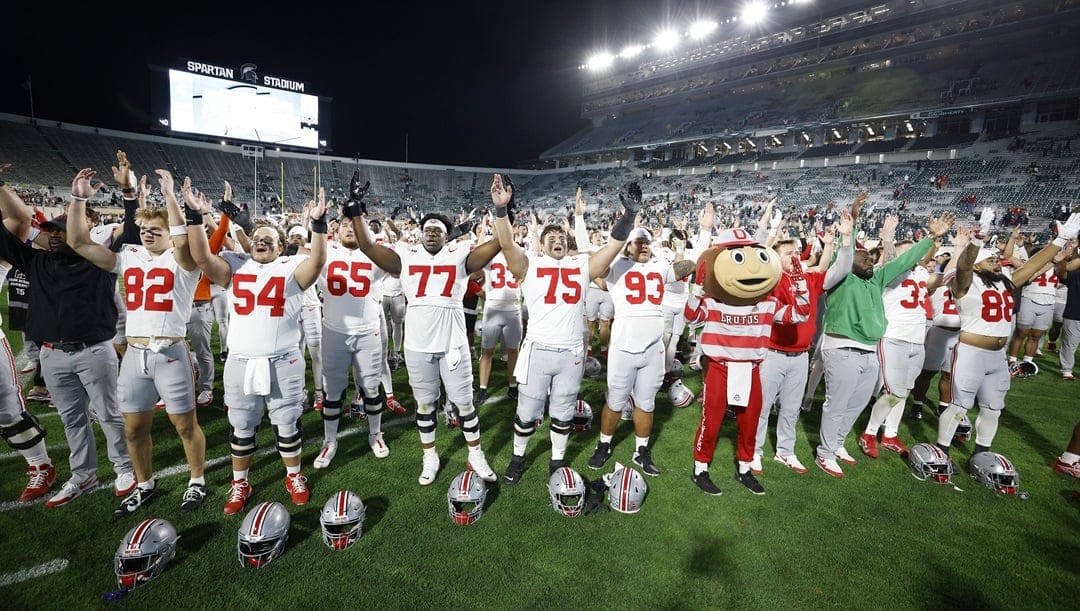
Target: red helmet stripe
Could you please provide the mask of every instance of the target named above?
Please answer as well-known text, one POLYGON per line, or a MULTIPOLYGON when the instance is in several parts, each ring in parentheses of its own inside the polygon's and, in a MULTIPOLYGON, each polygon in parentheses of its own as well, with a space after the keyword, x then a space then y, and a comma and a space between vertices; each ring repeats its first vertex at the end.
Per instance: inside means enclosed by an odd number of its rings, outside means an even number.
POLYGON ((337 513, 339 517, 345 517, 347 510, 347 493, 344 491, 339 491, 337 501, 337 513))
POLYGON ((565 482, 568 488, 572 488, 574 484, 573 475, 572 470, 568 467, 563 467, 562 471, 564 476, 565 482))
POLYGON ((1009 471, 1013 470, 1012 466, 1008 460, 1003 456, 999 454, 994 454, 1004 469, 1009 470, 1009 471))
POLYGON ((629 495, 630 482, 632 473, 631 469, 627 467, 624 471, 622 479, 622 488, 619 501, 620 509, 625 511, 628 509, 629 501, 628 499, 629 495))
POLYGON ((261 531, 265 518, 272 506, 272 503, 268 502, 264 502, 259 507, 253 521, 250 533, 251 536, 256 537, 261 535, 261 531))
POLYGON ((462 484, 460 492, 460 495, 467 497, 469 491, 471 480, 472 475, 473 471, 466 471, 462 479, 462 484))
POLYGON ((135 529, 128 544, 128 550, 137 550, 140 546, 143 538, 149 530, 155 519, 146 519, 139 524, 135 529))

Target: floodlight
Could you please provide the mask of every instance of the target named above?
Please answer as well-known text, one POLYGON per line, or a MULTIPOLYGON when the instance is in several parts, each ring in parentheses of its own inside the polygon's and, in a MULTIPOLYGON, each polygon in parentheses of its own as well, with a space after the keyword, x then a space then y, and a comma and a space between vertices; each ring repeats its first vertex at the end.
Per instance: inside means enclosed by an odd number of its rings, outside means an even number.
POLYGON ((713 21, 704 20, 696 22, 691 25, 689 32, 691 38, 698 39, 703 38, 715 30, 718 26, 717 22, 713 21))
POLYGON ((744 6, 741 13, 741 18, 744 22, 752 25, 760 22, 764 20, 768 11, 768 6, 761 2, 753 2, 744 6))
POLYGON ((643 45, 635 44, 631 44, 626 47, 619 53, 619 57, 624 58, 631 58, 641 53, 644 49, 643 45))
POLYGON ((606 52, 601 52, 590 57, 585 66, 592 70, 601 70, 610 66, 614 60, 614 56, 606 52))
POLYGON ((657 34, 653 42, 653 45, 660 50, 667 50, 675 47, 678 43, 679 34, 673 30, 663 30, 657 34))
POLYGON ((905 125, 909 133, 910 132, 914 132, 914 129, 910 121, 905 121, 905 125))
POLYGON ((867 125, 866 128, 867 133, 871 136, 875 136, 875 132, 871 126, 867 125))

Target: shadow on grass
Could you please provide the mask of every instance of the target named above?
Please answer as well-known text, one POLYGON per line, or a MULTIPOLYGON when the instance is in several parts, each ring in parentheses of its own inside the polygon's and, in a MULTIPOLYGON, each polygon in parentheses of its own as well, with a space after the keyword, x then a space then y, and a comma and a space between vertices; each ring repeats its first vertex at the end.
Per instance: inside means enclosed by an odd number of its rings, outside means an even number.
POLYGON ((180 537, 177 542, 178 552, 171 565, 181 565, 194 556, 205 547, 207 543, 221 535, 224 523, 212 520, 196 524, 179 532, 180 537))
POLYGON ((690 575, 721 580, 726 576, 734 575, 736 569, 723 553, 724 545, 722 539, 715 537, 706 537, 698 540, 687 559, 685 570, 690 575))

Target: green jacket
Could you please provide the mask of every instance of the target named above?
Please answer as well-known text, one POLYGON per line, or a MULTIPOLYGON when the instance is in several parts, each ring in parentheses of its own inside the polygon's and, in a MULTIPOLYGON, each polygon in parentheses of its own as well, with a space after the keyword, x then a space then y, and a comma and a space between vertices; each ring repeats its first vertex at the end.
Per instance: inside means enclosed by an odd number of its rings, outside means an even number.
POLYGON ((884 312, 883 291, 886 286, 908 271, 929 252, 934 243, 933 238, 924 238, 903 254, 875 270, 871 279, 865 280, 851 273, 837 286, 828 293, 823 325, 823 333, 841 336, 869 345, 877 343, 886 331, 887 323, 884 312))

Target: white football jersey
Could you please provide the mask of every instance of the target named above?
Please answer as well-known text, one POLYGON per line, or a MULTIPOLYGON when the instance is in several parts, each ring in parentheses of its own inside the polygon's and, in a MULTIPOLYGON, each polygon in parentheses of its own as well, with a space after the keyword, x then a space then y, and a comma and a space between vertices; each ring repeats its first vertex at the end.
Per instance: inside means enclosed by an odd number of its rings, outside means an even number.
POLYGON ((258 358, 280 355, 297 349, 300 342, 299 313, 302 307, 303 292, 294 277, 295 268, 309 257, 305 255, 282 256, 266 264, 258 263, 245 253, 223 252, 220 256, 229 264, 233 272, 228 292, 229 320, 228 349, 230 353, 238 356, 258 358))
POLYGON ((1052 265, 1041 274, 1032 278, 1027 285, 1024 286, 1022 295, 1035 303, 1042 305, 1050 305, 1055 302, 1059 281, 1055 273, 1054 267, 1052 265))
POLYGON ((114 271, 123 278, 126 311, 127 311, 125 335, 133 337, 185 337, 193 303, 193 297, 201 275, 200 270, 184 271, 176 261, 172 247, 155 257, 141 245, 126 245, 117 254, 114 271))
POLYGON ((926 322, 925 302, 928 297, 926 286, 930 274, 925 267, 918 264, 914 269, 901 276, 892 285, 885 288, 882 296, 887 327, 883 337, 921 344, 925 342, 926 322))
POLYGON ((642 352, 650 345, 661 338, 663 331, 663 316, 662 307, 665 285, 675 280, 672 264, 662 259, 653 258, 642 264, 624 256, 619 256, 611 265, 606 281, 614 306, 614 314, 610 345, 632 353, 642 352))
POLYGON ((500 252, 492 260, 485 269, 486 281, 484 285, 484 310, 515 311, 520 310, 521 300, 521 292, 518 281, 507 267, 505 256, 500 252))
MULTIPOLYGON (((677 279, 666 284, 664 290, 662 305, 665 310, 681 313, 686 304, 688 295, 688 281, 677 279)), ((676 256, 676 252, 669 248, 664 247, 657 250, 656 253, 657 258, 664 260, 670 263, 674 263, 676 256)))
POLYGON ((328 245, 326 262, 318 280, 318 285, 323 295, 323 321, 325 327, 344 334, 366 334, 378 330, 380 325, 379 317, 382 311, 381 296, 375 285, 388 275, 359 249, 349 249, 336 243, 328 245))
POLYGON ((384 278, 382 283, 383 291, 383 296, 390 297, 395 297, 402 294, 402 285, 399 278, 387 274, 384 278))
POLYGON ((965 295, 956 301, 960 317, 962 331, 994 337, 1010 337, 1015 323, 1014 311, 1015 303, 1012 292, 1007 289, 1003 283, 996 283, 990 286, 985 285, 977 274, 972 276, 972 283, 965 295))
POLYGON ((468 244, 448 244, 434 256, 419 244, 396 248, 401 260, 401 283, 407 302, 405 321, 405 348, 412 351, 431 353, 443 353, 454 347, 467 345, 463 303, 468 281, 465 262, 470 252, 468 244))
POLYGON ((528 254, 529 265, 526 275, 521 284, 521 291, 529 317, 526 339, 550 346, 570 348, 580 348, 584 335, 585 299, 589 284, 589 256, 584 254, 568 255, 559 260, 543 255, 528 254))

